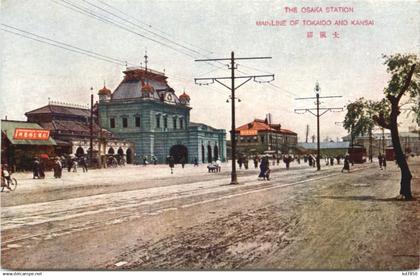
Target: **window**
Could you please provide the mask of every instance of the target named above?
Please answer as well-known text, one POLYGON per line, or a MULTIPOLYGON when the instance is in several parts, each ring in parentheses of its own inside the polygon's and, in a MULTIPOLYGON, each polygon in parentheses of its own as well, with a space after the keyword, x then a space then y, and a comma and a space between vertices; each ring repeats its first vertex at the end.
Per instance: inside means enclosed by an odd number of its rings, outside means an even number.
POLYGON ((115 118, 110 118, 110 128, 115 128, 115 118))
POLYGON ((183 129, 183 122, 184 122, 182 117, 181 119, 180 117, 179 121, 180 129, 183 129))
POLYGON ((140 116, 136 116, 135 119, 135 125, 136 127, 140 127, 140 116))
POLYGON ((177 118, 175 117, 173 117, 173 128, 176 129, 177 127, 177 118))
POLYGON ((163 119, 164 129, 167 129, 168 127, 168 123, 167 116, 164 116, 163 119))
POLYGON ((160 115, 158 115, 160 114, 156 115, 156 128, 160 128, 160 115))
POLYGON ((127 128, 128 126, 128 118, 124 117, 126 118, 122 118, 122 124, 123 128, 127 128))

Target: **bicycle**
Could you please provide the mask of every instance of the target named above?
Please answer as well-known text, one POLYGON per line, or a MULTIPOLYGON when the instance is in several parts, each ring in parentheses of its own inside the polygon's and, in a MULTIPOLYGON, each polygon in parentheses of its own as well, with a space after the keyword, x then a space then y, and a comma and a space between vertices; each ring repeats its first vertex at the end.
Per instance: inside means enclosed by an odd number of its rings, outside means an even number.
POLYGON ((2 177, 1 180, 1 192, 5 191, 4 190, 4 188, 8 187, 10 191, 12 191, 16 190, 18 184, 16 179, 11 177, 11 178, 8 179, 4 177, 2 177), (7 185, 6 183, 7 181, 7 185))

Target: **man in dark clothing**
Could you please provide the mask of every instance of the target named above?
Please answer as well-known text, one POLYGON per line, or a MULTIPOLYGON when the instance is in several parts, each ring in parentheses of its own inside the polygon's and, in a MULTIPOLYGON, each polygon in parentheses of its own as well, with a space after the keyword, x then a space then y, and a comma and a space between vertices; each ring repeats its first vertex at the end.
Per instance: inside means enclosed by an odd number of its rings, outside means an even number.
POLYGON ((40 163, 37 157, 36 159, 35 157, 33 165, 33 179, 38 178, 39 180, 40 176, 40 163))
POLYGON ((383 168, 382 169, 383 162, 383 155, 381 154, 378 155, 379 164, 381 171, 383 168))
POLYGON ((87 162, 86 161, 85 157, 81 157, 79 162, 80 164, 81 167, 82 165, 83 172, 88 172, 87 162))
POLYGON ((173 169, 175 164, 175 160, 174 159, 172 156, 169 156, 168 159, 169 166, 171 170, 171 174, 173 174, 173 169))
POLYGON ((342 173, 344 170, 348 170, 346 171, 350 172, 350 159, 348 155, 346 155, 344 159, 344 165, 341 171, 342 173))
POLYGON ((198 166, 198 159, 196 158, 194 158, 194 167, 198 166))

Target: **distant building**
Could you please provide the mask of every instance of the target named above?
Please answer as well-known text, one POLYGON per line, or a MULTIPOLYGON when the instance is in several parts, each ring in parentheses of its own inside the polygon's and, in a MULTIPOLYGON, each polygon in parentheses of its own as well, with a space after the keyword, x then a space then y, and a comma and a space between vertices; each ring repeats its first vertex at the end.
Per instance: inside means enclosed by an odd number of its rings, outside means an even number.
POLYGON ((145 158, 150 162, 152 156, 156 157, 159 163, 164 163, 169 155, 173 156, 176 163, 185 162, 192 163, 196 157, 198 162, 205 163, 219 159, 223 161, 226 159, 226 132, 222 129, 217 129, 203 124, 190 122, 190 98, 185 91, 178 97, 173 89, 168 85, 167 78, 163 73, 141 67, 132 67, 124 71, 125 77, 112 94, 106 87, 98 92, 99 98, 98 111, 100 125, 120 138, 135 142, 136 154, 135 158, 140 162, 145 158))
MULTIPOLYGON (((345 156, 347 153, 350 146, 350 142, 346 141, 348 142, 320 142, 320 153, 322 157, 326 157, 345 156)), ((298 146, 298 151, 302 154, 316 154, 317 152, 317 143, 298 143, 297 148, 298 146)))
MULTIPOLYGON (((91 112, 89 108, 73 105, 54 102, 51 102, 47 105, 25 113, 29 122, 37 123, 45 129, 49 130, 51 135, 57 143, 55 149, 56 155, 71 154, 78 156, 90 153, 90 139, 91 135, 90 128, 90 120, 91 112)), ((126 156, 127 163, 132 163, 134 155, 134 144, 130 141, 117 138, 110 132, 99 127, 96 116, 94 113, 93 132, 92 130, 93 142, 93 152, 95 157, 109 155, 117 155, 126 156)))
POLYGON ((267 151, 272 151, 278 153, 293 153, 297 144, 297 133, 287 129, 281 128, 281 124, 273 124, 269 123, 268 119, 263 120, 259 119, 254 119, 256 120, 236 128, 237 140, 237 148, 238 152, 242 152, 248 154, 257 153, 261 154, 267 151))
MULTIPOLYGON (((413 131, 414 132, 399 132, 399 135, 402 148, 405 153, 419 155, 420 153, 420 134, 413 131)), ((378 156, 379 153, 384 153, 387 147, 392 147, 392 142, 391 135, 389 131, 385 131, 384 133, 380 132, 372 132, 372 153, 373 157, 378 156)), ((354 138, 354 144, 364 146, 369 154, 370 143, 370 139, 368 135, 361 135, 354 138)), ((343 141, 351 142, 351 135, 343 136, 343 141)))

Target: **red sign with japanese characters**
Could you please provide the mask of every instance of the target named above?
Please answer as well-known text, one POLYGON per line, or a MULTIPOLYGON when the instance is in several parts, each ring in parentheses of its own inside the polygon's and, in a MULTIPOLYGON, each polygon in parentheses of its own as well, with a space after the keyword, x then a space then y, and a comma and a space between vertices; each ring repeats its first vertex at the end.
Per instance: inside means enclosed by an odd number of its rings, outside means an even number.
POLYGON ((16 128, 14 134, 13 139, 20 140, 47 140, 49 139, 50 131, 48 130, 34 129, 16 128))

